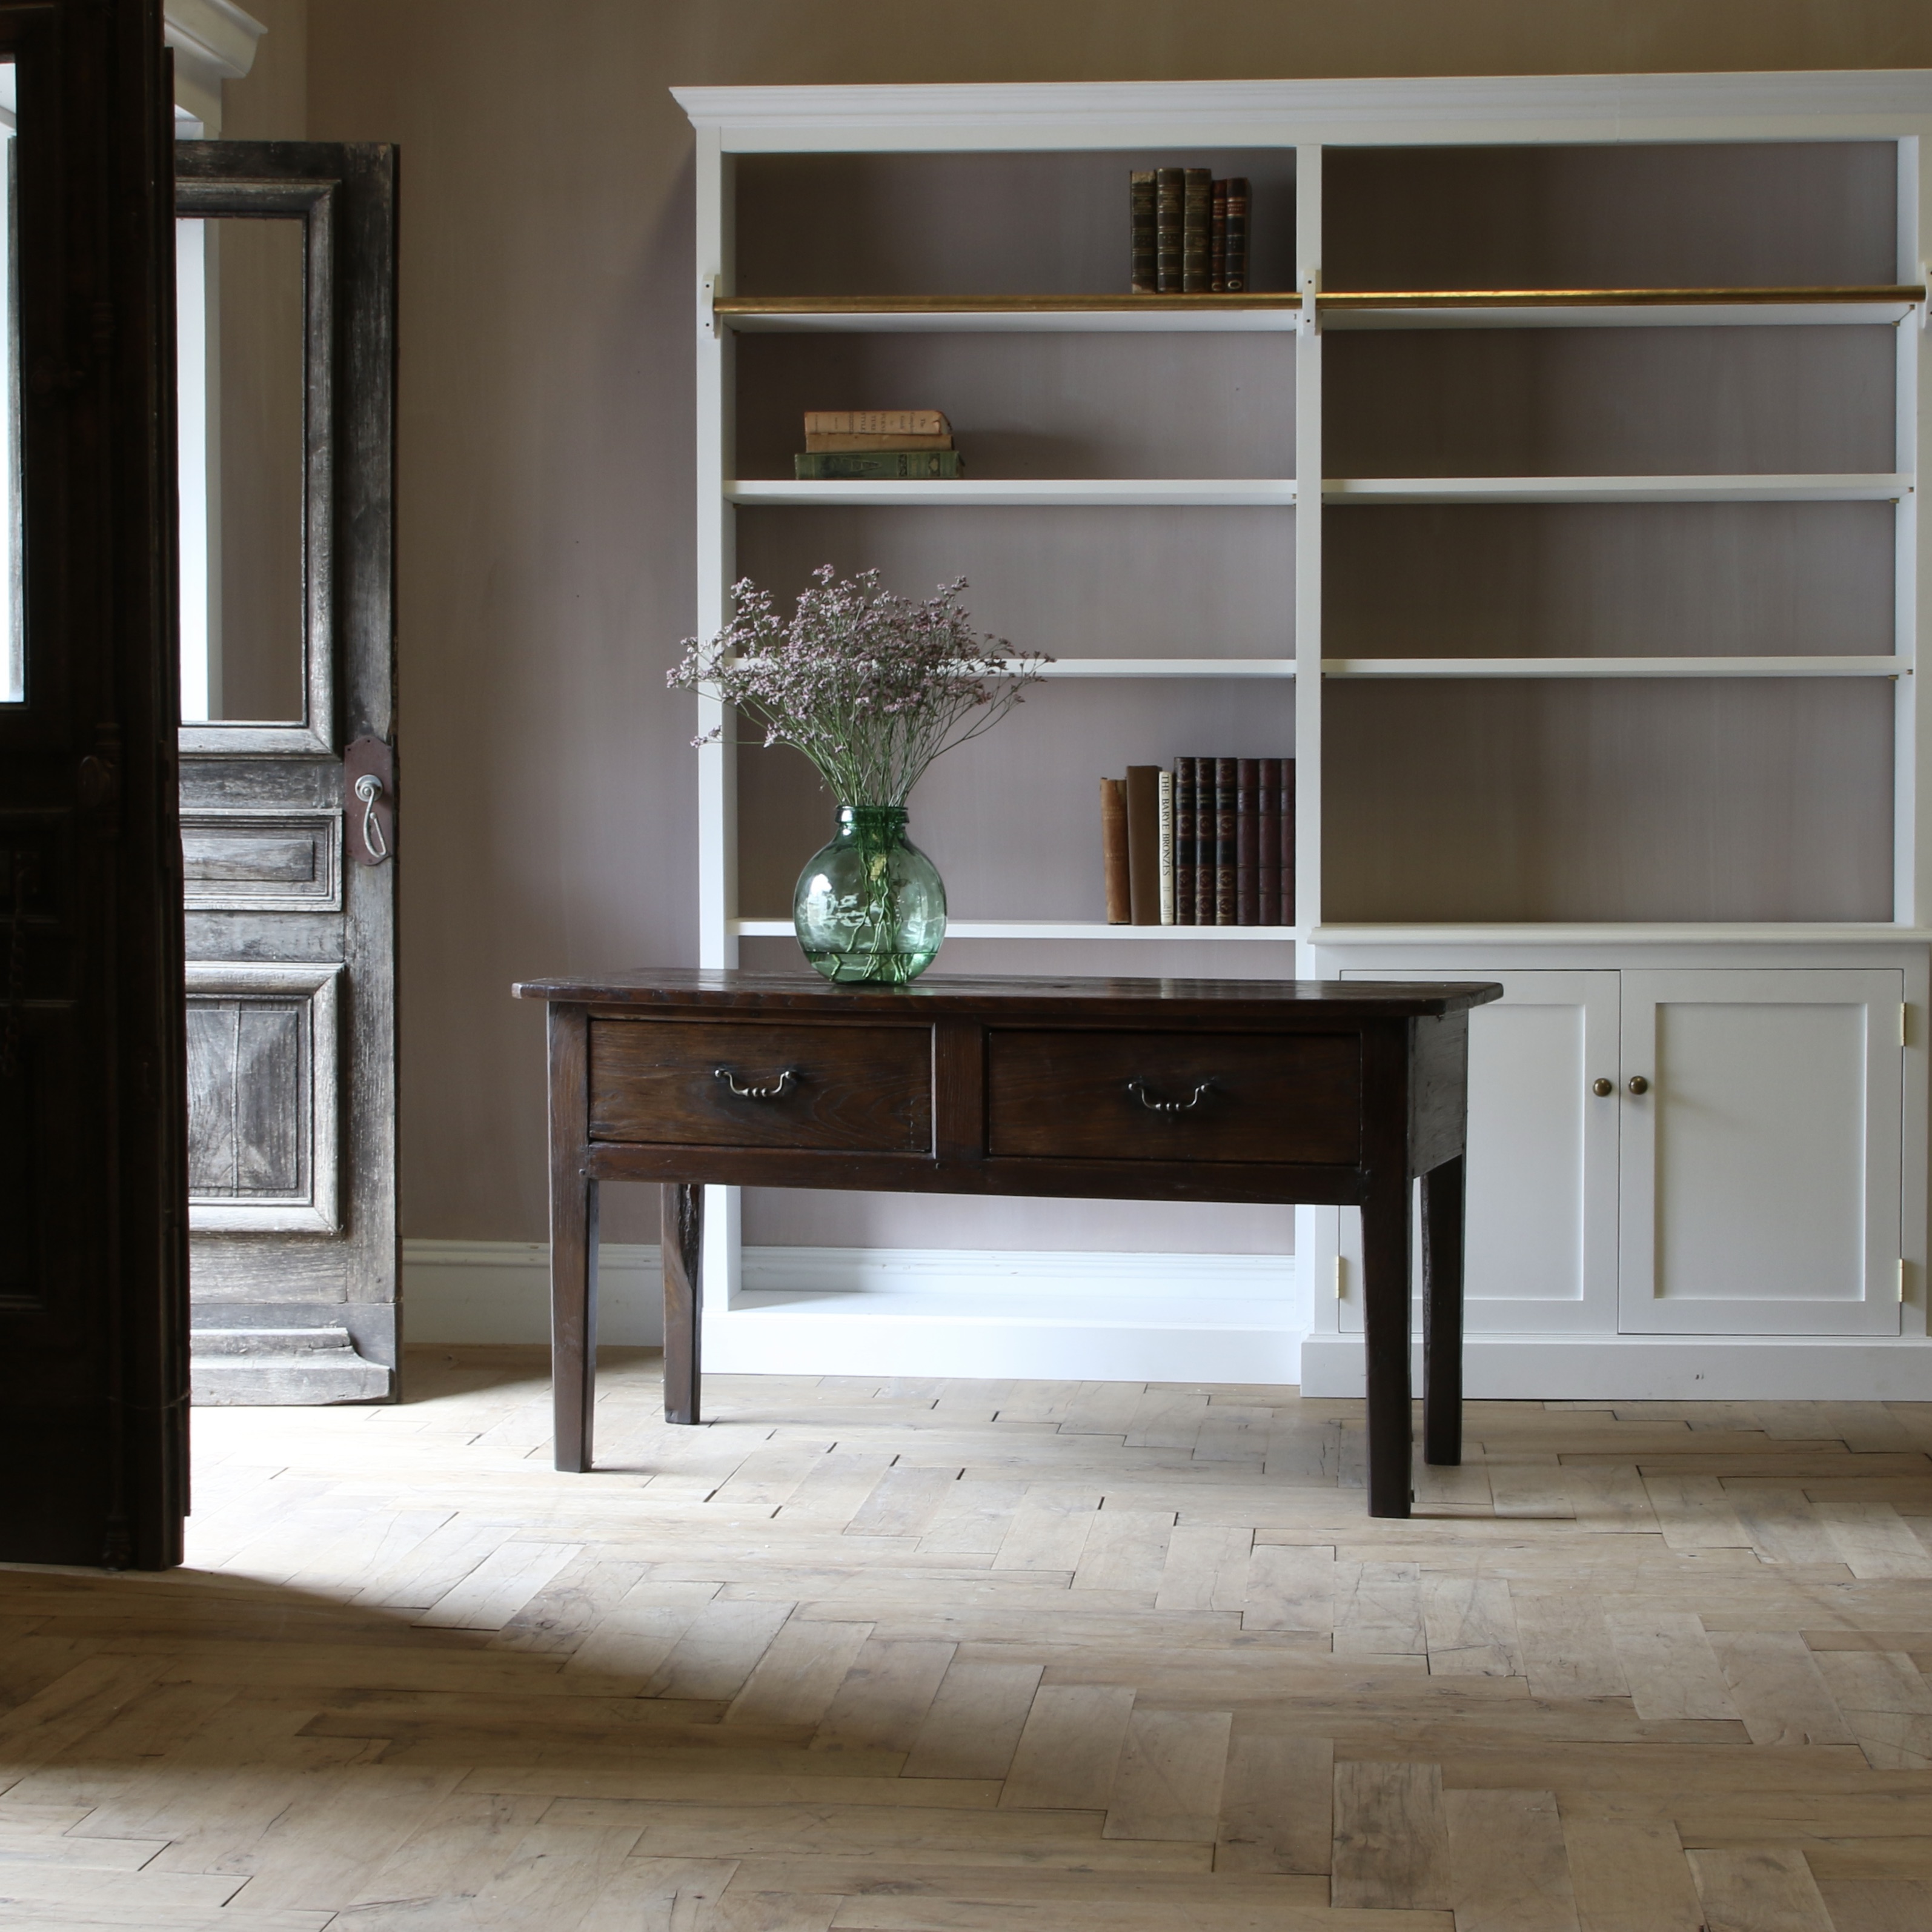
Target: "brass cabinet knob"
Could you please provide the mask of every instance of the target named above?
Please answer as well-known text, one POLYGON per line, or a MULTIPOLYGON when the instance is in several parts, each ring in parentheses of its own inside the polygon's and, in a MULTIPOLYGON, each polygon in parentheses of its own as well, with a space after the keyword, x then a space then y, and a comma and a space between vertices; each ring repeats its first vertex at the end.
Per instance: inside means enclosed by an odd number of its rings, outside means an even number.
POLYGON ((1595 1096, 1600 1097, 1609 1097, 1614 1092, 1614 1084, 1610 1078, 1600 1077, 1592 1082, 1592 1090, 1595 1096))
POLYGON ((1639 1075, 1632 1076, 1628 1082, 1628 1090, 1632 1094, 1640 1096, 1648 1091, 1649 1083, 1645 1076, 1639 1075))

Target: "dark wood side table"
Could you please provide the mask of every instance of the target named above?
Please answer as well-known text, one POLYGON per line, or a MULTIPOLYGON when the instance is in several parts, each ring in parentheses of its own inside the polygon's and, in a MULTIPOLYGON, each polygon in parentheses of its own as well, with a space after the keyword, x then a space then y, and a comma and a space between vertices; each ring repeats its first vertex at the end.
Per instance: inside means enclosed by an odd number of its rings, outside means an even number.
POLYGON ((556 1468, 580 1472, 592 1465, 598 1184, 608 1179, 662 1184, 667 1420, 699 1420, 702 1186, 706 1184, 1118 1198, 1358 1204, 1363 1210, 1370 1515, 1406 1517, 1411 1508, 1411 1189, 1423 1178, 1426 1460, 1452 1465, 1460 1460, 1463 1166, 1468 1009, 1501 997, 1498 986, 927 976, 904 988, 839 987, 803 977, 712 970, 669 970, 522 982, 518 995, 548 1002, 554 1395, 556 1468))

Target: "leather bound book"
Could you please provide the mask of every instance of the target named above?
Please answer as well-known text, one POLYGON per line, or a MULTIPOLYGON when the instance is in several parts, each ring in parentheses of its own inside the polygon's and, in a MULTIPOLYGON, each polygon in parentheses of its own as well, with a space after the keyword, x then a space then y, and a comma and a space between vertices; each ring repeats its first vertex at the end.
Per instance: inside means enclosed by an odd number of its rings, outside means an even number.
POLYGON ((1175 924, 1174 782, 1172 772, 1162 770, 1158 779, 1160 896, 1160 923, 1165 926, 1175 924))
POLYGON ((1210 757, 1195 758, 1196 924, 1210 927, 1216 923, 1217 861, 1216 761, 1210 757))
POLYGON ((1136 293, 1156 292, 1156 194, 1154 172, 1150 170, 1136 170, 1130 172, 1130 290, 1136 293))
POLYGON ((1260 923, 1258 904, 1259 854, 1260 760, 1244 758, 1238 761, 1236 820, 1236 882, 1237 922, 1244 926, 1260 923))
POLYGON ((1238 760, 1224 757, 1214 760, 1216 796, 1215 926, 1232 926, 1239 923, 1237 883, 1237 821, 1238 788, 1238 760))
POLYGON ((1250 192, 1248 178, 1236 177, 1228 179, 1223 286, 1226 292, 1244 292, 1248 286, 1248 244, 1250 192))
POLYGON ((1295 853, 1296 836, 1295 789, 1296 761, 1292 758, 1282 760, 1282 783, 1280 795, 1280 860, 1282 923, 1294 924, 1296 914, 1296 876, 1295 853))
POLYGON ((1178 169, 1162 169, 1155 171, 1156 202, 1156 292, 1172 293, 1181 291, 1183 268, 1184 171, 1178 169))
POLYGON ((1211 174, 1208 170, 1190 169, 1184 171, 1183 256, 1181 287, 1183 292, 1207 292, 1209 289, 1209 256, 1211 220, 1211 174))
POLYGON ((1257 817, 1258 923, 1269 926, 1285 923, 1281 913, 1280 818, 1281 767, 1283 761, 1278 758, 1261 760, 1257 817))
POLYGON ((956 479, 966 476, 964 452, 945 448, 927 450, 878 450, 799 454, 794 458, 796 480, 956 479))
POLYGON ((1101 816, 1106 919, 1110 926, 1131 923, 1126 815, 1124 782, 1105 777, 1101 781, 1101 816))
POLYGON ((954 445, 950 434, 922 434, 892 433, 883 434, 807 431, 806 440, 807 454, 889 451, 894 452, 951 449, 954 445))
POLYGON ((1226 181, 1213 182, 1210 194, 1210 220, 1209 264, 1209 286, 1210 292, 1225 292, 1227 193, 1226 181))
POLYGON ((1158 926, 1160 922, 1160 898, 1159 766, 1128 766, 1125 782, 1126 790, 1131 922, 1137 926, 1158 926))
POLYGON ((1192 758, 1177 758, 1174 770, 1174 872, 1175 923, 1184 926, 1196 924, 1196 760, 1192 758))

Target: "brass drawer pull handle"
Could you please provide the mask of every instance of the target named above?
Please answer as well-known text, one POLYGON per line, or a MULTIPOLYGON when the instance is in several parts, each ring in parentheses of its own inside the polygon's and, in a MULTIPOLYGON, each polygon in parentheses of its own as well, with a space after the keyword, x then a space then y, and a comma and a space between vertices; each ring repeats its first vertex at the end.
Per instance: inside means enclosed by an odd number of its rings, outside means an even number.
POLYGON ((796 1081, 796 1070, 789 1067, 782 1071, 775 1083, 763 1086, 740 1085, 733 1070, 721 1066, 713 1069, 714 1077, 724 1082, 734 1097, 762 1101, 782 1098, 796 1081))
POLYGON ((1126 1090, 1137 1097, 1144 1108, 1161 1115, 1174 1115, 1196 1110, 1213 1086, 1212 1081, 1204 1081, 1196 1086, 1190 1099, 1185 1101, 1160 1100, 1150 1096, 1144 1082, 1137 1078, 1127 1082, 1126 1090))

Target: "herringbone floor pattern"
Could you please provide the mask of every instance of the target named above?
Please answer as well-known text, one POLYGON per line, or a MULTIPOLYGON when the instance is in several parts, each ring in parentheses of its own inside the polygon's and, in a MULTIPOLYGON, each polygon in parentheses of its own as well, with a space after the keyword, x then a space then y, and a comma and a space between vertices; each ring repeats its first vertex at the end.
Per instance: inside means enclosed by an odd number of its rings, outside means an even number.
POLYGON ((662 1426, 650 1356, 623 1354, 604 1376, 597 1474, 552 1473, 541 1358, 486 1350, 418 1353, 406 1406, 335 1411, 198 1411, 192 1567, 163 1577, 0 1570, 0 1924, 356 1932, 1925 1932, 1932 1904, 1932 1404, 1472 1404, 1466 1466, 1420 1473, 1414 1521, 1364 1516, 1358 1406, 1257 1388, 711 1377, 706 1428, 662 1426))

